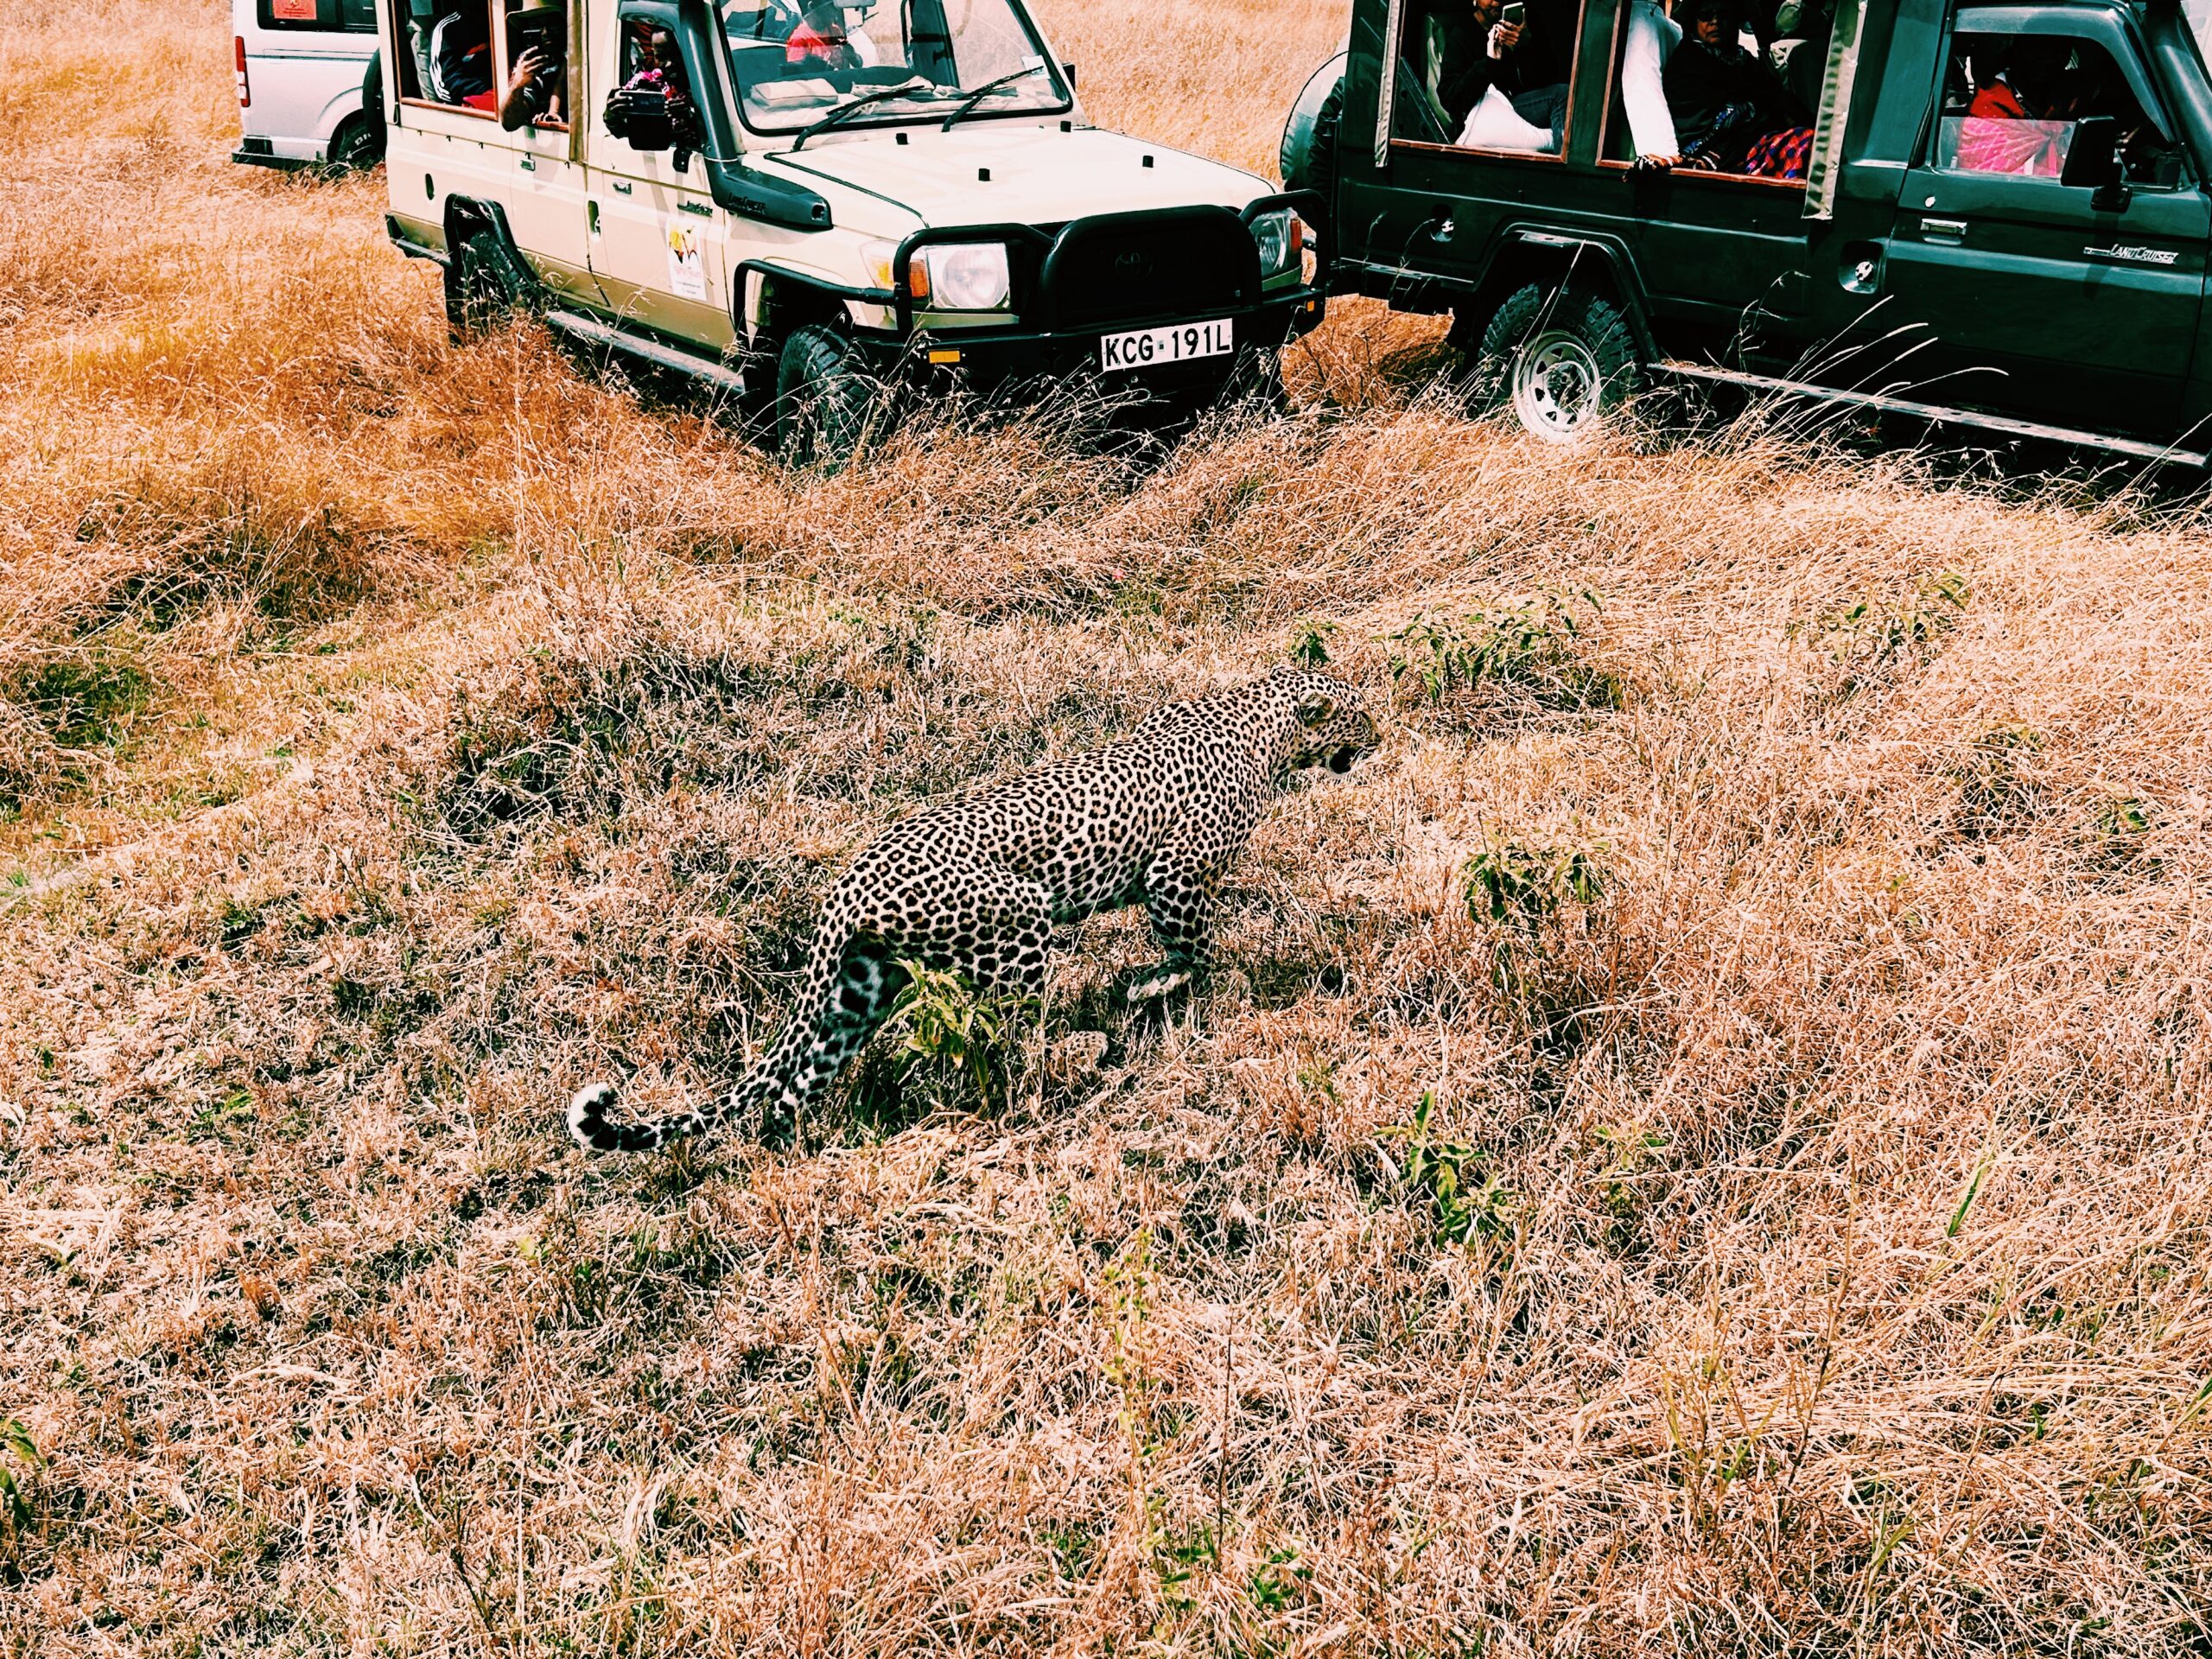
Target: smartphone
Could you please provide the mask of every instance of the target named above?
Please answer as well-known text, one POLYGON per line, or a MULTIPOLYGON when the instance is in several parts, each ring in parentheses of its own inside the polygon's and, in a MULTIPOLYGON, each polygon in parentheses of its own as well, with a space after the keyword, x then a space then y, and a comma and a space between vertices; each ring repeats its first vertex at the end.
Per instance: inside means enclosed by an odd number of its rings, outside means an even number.
POLYGON ((1526 22, 1526 6, 1522 0, 1510 0, 1502 9, 1501 21, 1504 25, 1518 27, 1526 22))
POLYGON ((510 52, 518 57, 522 52, 535 46, 556 59, 565 54, 567 16, 563 10, 555 5, 533 5, 510 15, 507 20, 507 35, 510 52))

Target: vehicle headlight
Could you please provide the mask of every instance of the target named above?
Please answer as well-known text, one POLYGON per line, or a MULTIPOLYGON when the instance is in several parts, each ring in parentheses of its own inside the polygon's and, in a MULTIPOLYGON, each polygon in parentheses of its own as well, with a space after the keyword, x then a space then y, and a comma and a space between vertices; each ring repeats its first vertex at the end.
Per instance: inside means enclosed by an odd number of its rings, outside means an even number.
POLYGON ((932 310, 995 310, 1007 305, 1010 293, 1010 269, 1007 246, 1001 243, 939 244, 925 247, 916 255, 913 285, 917 299, 926 297, 932 310))
POLYGON ((1258 251, 1262 277, 1274 276, 1295 266, 1303 250, 1303 224, 1293 209, 1282 208, 1262 214, 1252 220, 1250 226, 1258 251))
POLYGON ((875 289, 886 290, 893 288, 895 259, 899 243, 889 240, 871 240, 863 244, 861 250, 863 263, 875 289))

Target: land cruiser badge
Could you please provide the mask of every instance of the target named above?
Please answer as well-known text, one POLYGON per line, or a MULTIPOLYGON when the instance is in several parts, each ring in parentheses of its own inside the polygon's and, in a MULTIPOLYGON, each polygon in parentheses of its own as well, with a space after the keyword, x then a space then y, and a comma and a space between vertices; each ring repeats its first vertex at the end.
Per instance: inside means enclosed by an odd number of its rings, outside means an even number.
POLYGON ((2084 246, 2084 257, 2171 267, 2178 263, 2179 252, 2176 250, 2158 249, 2139 245, 2114 245, 2105 247, 2084 246))

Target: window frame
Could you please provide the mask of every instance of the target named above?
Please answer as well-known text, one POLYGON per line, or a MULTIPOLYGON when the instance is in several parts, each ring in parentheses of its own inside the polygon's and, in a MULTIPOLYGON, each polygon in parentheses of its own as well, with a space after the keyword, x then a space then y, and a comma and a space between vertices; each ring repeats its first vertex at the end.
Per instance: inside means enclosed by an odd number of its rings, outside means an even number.
MULTIPOLYGON (((564 110, 573 105, 576 86, 576 56, 574 49, 577 8, 573 0, 563 0, 569 45, 563 56, 564 74, 560 92, 564 110)), ((505 29, 510 14, 529 3, 529 0, 491 0, 497 10, 493 26, 494 62, 506 66, 503 73, 512 73, 512 60, 506 51, 505 29)), ((569 119, 556 121, 537 118, 513 130, 569 134, 573 129, 569 119)), ((495 121, 498 118, 495 96, 495 107, 491 112, 495 121)))
MULTIPOLYGON (((1614 132, 1614 110, 1621 101, 1620 75, 1624 56, 1630 0, 1618 0, 1613 38, 1608 53, 1606 91, 1595 166, 1624 175, 1636 171, 1634 161, 1611 158, 1605 153, 1614 132)), ((1659 175, 1669 179, 1699 181, 1701 186, 1747 187, 1769 192, 1789 192, 1802 197, 1810 181, 1807 178, 1789 180, 1678 166, 1659 175)), ((1813 150, 1817 153, 1824 136, 1820 123, 1820 111, 1815 110, 1813 150)), ((1620 120, 1625 127, 1626 117, 1624 106, 1620 120)))
MULTIPOLYGON (((463 104, 448 103, 424 96, 418 79, 416 93, 410 96, 401 91, 396 100, 400 105, 498 123, 497 105, 487 111, 463 104)), ((406 32, 411 25, 411 0, 385 0, 386 14, 391 23, 395 45, 403 41, 410 41, 405 72, 416 74, 410 38, 406 32)), ((499 61, 504 38, 505 12, 503 0, 486 0, 495 62, 499 61)), ((395 90, 401 86, 402 65, 397 60, 392 65, 395 90)))
MULTIPOLYGON (((1581 43, 1590 7, 1601 0, 1574 0, 1575 10, 1569 45, 1570 58, 1566 111, 1558 149, 1548 151, 1465 145, 1399 137, 1395 131, 1397 102, 1395 88, 1400 65, 1404 61, 1403 35, 1419 8, 1418 0, 1393 0, 1396 17, 1395 39, 1386 43, 1378 118, 1389 123, 1382 131, 1388 151, 1405 150, 1428 155, 1482 157, 1566 165, 1575 134, 1575 92, 1583 72, 1581 43)), ((1625 5, 1624 0, 1617 7, 1624 17, 1625 5)))
POLYGON ((1958 5, 1947 16, 1937 56, 1937 74, 1910 167, 1943 177, 1981 180, 2012 179, 2023 183, 2064 188, 2057 178, 1940 166, 1936 160, 1940 147, 1943 78, 1953 63, 1960 35, 2050 36, 2094 43, 2104 49, 2145 117, 2173 148, 2180 162, 2180 178, 2171 187, 2130 182, 2132 188, 2168 196, 2200 188, 2196 165, 2178 118, 2168 108, 2152 68, 2148 45, 2119 14, 2100 9, 2050 7, 2000 2, 1997 3, 1958 5), (2009 20, 2012 27, 1979 22, 1990 17, 2009 20))

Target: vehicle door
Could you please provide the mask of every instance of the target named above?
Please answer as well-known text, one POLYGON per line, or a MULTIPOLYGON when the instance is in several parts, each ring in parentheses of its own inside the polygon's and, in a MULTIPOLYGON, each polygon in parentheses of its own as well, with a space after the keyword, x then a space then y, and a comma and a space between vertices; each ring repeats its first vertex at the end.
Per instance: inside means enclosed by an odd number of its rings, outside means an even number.
POLYGON ((588 42, 594 103, 586 145, 588 172, 587 226, 590 266, 607 306, 623 320, 697 346, 720 350, 733 341, 725 234, 696 147, 701 142, 695 92, 679 42, 677 7, 665 0, 633 0, 617 8, 612 34, 588 42), (667 133, 652 134, 618 113, 615 123, 632 136, 619 136, 608 124, 609 99, 626 95, 630 105, 648 90, 667 96, 681 141, 660 147, 667 133))
POLYGON ((1947 68, 1916 162, 1906 173, 1878 280, 1895 322, 1926 331, 1923 345, 1898 365, 1891 383, 1902 396, 1984 407, 2066 425, 2166 435, 2179 420, 2202 306, 2208 230, 2207 199, 2150 75, 2132 23, 2119 11, 2082 7, 1974 6, 1959 10, 1942 60, 1947 68))
POLYGON ((504 206, 514 240, 557 303, 562 297, 595 305, 602 297, 591 270, 588 245, 587 173, 574 111, 584 79, 576 70, 585 60, 588 6, 583 0, 569 0, 564 30, 517 21, 527 0, 503 0, 504 15, 495 43, 505 77, 512 76, 525 53, 536 48, 540 62, 558 54, 547 83, 558 90, 541 99, 543 113, 513 131, 513 168, 504 206))

